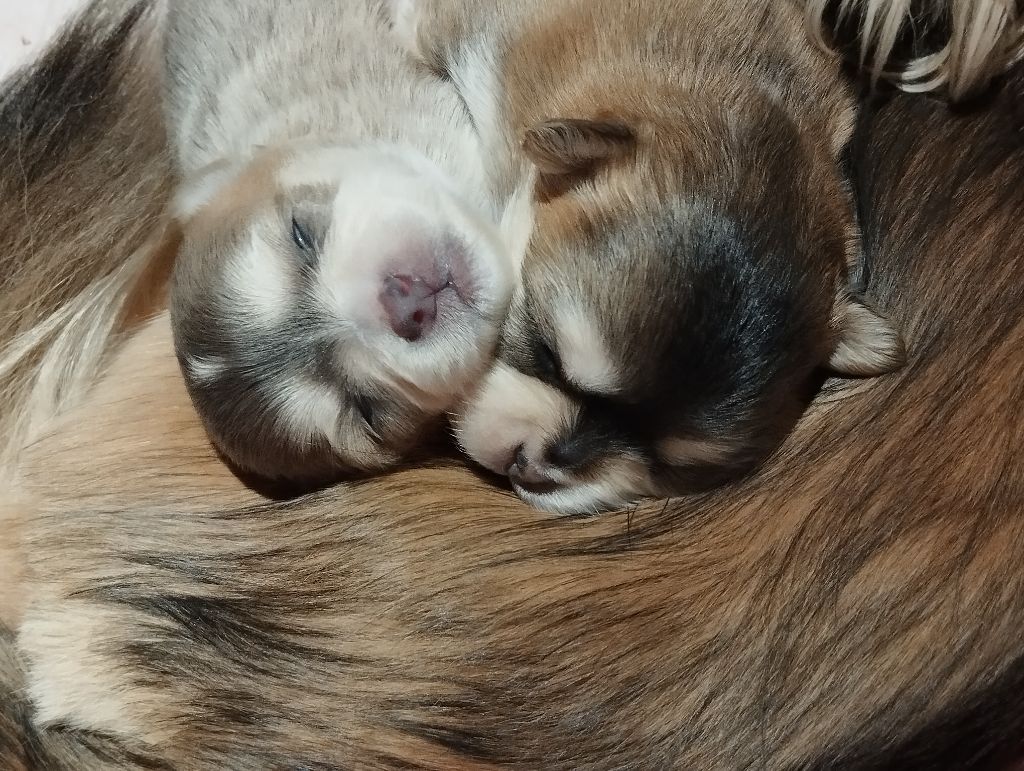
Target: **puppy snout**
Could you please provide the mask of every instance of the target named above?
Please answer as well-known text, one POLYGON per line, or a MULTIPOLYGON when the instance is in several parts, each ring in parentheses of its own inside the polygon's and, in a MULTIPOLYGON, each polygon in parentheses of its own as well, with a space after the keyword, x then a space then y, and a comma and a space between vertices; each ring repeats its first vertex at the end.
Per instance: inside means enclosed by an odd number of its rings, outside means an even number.
POLYGON ((507 475, 512 483, 517 486, 536 493, 549 491, 557 486, 548 469, 544 464, 530 459, 524 445, 520 445, 515 451, 513 461, 507 471, 507 475))
POLYGON ((429 332, 437 317, 437 297, 438 289, 423 279, 404 275, 390 275, 384 281, 380 296, 380 302, 385 311, 392 330, 400 337, 410 342, 415 342, 429 332))

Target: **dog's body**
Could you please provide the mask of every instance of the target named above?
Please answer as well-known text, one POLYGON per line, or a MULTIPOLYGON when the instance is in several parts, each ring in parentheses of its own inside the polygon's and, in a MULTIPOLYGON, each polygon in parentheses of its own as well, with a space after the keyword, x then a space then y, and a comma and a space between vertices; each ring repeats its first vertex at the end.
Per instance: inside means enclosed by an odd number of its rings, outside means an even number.
POLYGON ((265 477, 311 482, 333 481, 344 471, 371 471, 397 462, 479 376, 490 361, 517 267, 512 247, 500 230, 510 200, 492 194, 474 128, 451 85, 416 67, 393 37, 387 4, 377 0, 346 0, 327 9, 320 0, 249 0, 237 3, 176 0, 168 4, 165 52, 168 121, 174 155, 185 181, 175 208, 185 227, 171 291, 176 347, 195 404, 219 448, 243 470, 265 477))
POLYGON ((157 37, 152 14, 140 4, 125 3, 115 13, 91 15, 32 66, 7 81, 0 97, 0 165, 8 171, 0 176, 0 196, 6 203, 0 222, 0 487, 7 492, 0 504, 0 619, 12 616, 23 603, 19 579, 22 563, 17 541, 19 502, 12 493, 18 451, 62 404, 73 403, 93 383, 111 339, 138 308, 133 298, 148 306, 147 289, 167 266, 159 257, 163 212, 169 200, 171 180, 162 123, 158 81, 151 65, 157 37))
MULTIPOLYGON (((209 448, 173 358, 167 314, 121 345, 89 399, 55 423, 21 457, 31 572, 23 588, 29 607, 17 657, 0 637, 0 763, 5 768, 480 768, 993 767, 1020 754, 1024 730, 1021 566, 1024 555, 1019 405, 1024 372, 1021 283, 1021 73, 986 113, 953 118, 939 103, 901 101, 884 109, 864 136, 872 150, 857 155, 874 298, 906 332, 915 355, 895 377, 827 392, 759 478, 699 498, 648 506, 588 523, 538 521, 536 514, 457 467, 405 472, 285 504, 266 501, 242 485, 209 448)), ((88 211, 51 192, 47 214, 81 228, 92 221, 88 211)), ((120 245, 112 216, 96 243, 120 245)), ((76 55, 106 60, 88 40, 76 55)), ((28 159, 47 147, 29 140, 21 147, 28 159)), ((59 145, 75 159, 84 150, 68 139, 59 145)), ((95 274, 108 272, 97 250, 95 274)))
POLYGON ((47 52, 35 66, 9 79, 0 100, 0 124, 2 128, 0 194, 10 205, 0 222, 0 250, 4 266, 0 274, 0 478, 5 478, 11 456, 30 433, 34 420, 45 417, 59 400, 77 389, 69 371, 98 357, 109 330, 115 327, 132 280, 121 275, 158 230, 170 185, 164 135, 159 120, 160 88, 151 64, 155 33, 152 15, 138 3, 122 3, 117 13, 95 14, 77 28, 76 35, 47 52), (97 291, 100 280, 110 285, 97 291))
POLYGON ((939 103, 898 103, 884 109, 865 138, 873 149, 857 160, 875 297, 907 331, 916 356, 893 378, 840 389, 819 402, 762 476, 739 487, 584 523, 539 521, 525 506, 456 468, 401 473, 288 504, 263 503, 203 451, 202 432, 172 363, 166 318, 129 342, 89 404, 69 416, 25 458, 30 487, 43 509, 32 523, 33 603, 20 637, 41 722, 119 737, 122 750, 182 767, 525 768, 767 768, 987 767, 1012 758, 1024 737, 1023 536, 1020 402, 1024 360, 1020 281, 1023 156, 1017 102, 1024 90, 1019 74, 989 114, 953 119, 939 103))

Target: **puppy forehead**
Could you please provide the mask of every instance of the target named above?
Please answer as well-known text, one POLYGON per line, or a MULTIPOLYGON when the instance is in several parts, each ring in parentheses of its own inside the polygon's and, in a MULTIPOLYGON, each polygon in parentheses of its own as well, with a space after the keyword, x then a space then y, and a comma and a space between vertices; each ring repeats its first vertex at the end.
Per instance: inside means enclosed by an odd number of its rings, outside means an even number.
POLYGON ((314 150, 300 151, 293 154, 282 164, 277 173, 278 182, 283 188, 292 189, 310 186, 334 188, 338 184, 340 176, 357 170, 361 166, 359 155, 353 148, 337 147, 327 147, 314 150))
POLYGON ((294 151, 280 166, 277 172, 277 180, 282 187, 290 189, 312 186, 335 190, 350 182, 357 189, 372 193, 381 188, 390 189, 397 187, 422 186, 435 181, 438 170, 419 154, 402 147, 392 147, 380 144, 367 144, 359 146, 327 146, 294 151))

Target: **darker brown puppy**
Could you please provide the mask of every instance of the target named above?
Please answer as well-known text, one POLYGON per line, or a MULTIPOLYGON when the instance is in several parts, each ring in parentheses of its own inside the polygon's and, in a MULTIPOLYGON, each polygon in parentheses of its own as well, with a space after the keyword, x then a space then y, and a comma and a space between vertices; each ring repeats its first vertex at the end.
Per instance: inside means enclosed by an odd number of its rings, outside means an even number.
POLYGON ((554 0, 497 4, 463 0, 426 0, 415 35, 420 55, 454 80, 482 132, 517 158, 522 151, 536 169, 539 204, 535 228, 494 368, 459 417, 459 438, 466 452, 491 471, 508 475, 517 493, 538 507, 560 513, 588 512, 628 503, 643 495, 667 495, 704 488, 754 468, 786 437, 825 373, 875 375, 895 369, 903 360, 903 343, 893 328, 859 299, 850 274, 858 254, 858 224, 839 161, 853 126, 855 107, 836 58, 813 46, 796 3, 760 0, 738 15, 735 3, 722 0, 554 0))

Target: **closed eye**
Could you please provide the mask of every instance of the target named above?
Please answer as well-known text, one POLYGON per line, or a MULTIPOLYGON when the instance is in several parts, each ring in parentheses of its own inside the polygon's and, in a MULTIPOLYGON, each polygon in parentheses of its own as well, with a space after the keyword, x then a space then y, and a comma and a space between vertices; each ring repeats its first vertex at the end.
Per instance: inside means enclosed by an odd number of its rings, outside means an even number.
POLYGON ((375 409, 372 403, 366 396, 356 396, 353 401, 353 405, 357 413, 369 431, 374 432, 375 409))
POLYGON ((298 248, 306 255, 311 256, 315 253, 315 242, 308 230, 293 216, 291 224, 293 241, 298 248))
POLYGON ((562 368, 561 361, 556 351, 547 343, 540 339, 535 347, 534 356, 534 366, 538 374, 542 377, 551 381, 558 381, 562 380, 562 368))

